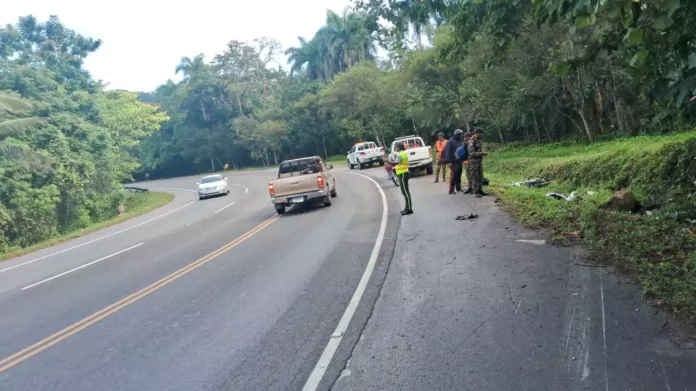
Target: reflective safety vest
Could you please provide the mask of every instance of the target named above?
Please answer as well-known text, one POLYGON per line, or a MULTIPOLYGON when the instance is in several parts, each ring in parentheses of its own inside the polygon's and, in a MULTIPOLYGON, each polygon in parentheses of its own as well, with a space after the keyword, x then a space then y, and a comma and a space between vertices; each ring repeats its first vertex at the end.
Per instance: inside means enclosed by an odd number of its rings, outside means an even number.
POLYGON ((401 159, 401 162, 396 165, 395 168, 396 174, 399 175, 408 172, 408 156, 406 152, 401 150, 398 154, 401 159))
POLYGON ((436 149, 437 153, 436 155, 438 159, 442 157, 442 153, 444 150, 448 141, 449 140, 442 140, 444 141, 437 140, 436 143, 436 149))

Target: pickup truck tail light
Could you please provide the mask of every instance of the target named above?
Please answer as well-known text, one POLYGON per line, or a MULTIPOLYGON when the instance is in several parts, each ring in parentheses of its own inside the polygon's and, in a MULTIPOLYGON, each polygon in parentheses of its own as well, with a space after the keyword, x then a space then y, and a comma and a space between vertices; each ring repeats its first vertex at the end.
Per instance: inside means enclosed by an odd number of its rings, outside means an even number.
POLYGON ((362 156, 365 156, 367 154, 364 152, 360 152, 361 157, 362 156))
POLYGON ((318 188, 323 190, 325 185, 324 182, 324 180, 322 176, 318 176, 317 179, 318 188))
POLYGON ((271 183, 269 183, 268 187, 271 198, 275 196, 275 192, 274 185, 271 183))
POLYGON ((380 152, 384 153, 385 149, 384 147, 380 147, 380 152))

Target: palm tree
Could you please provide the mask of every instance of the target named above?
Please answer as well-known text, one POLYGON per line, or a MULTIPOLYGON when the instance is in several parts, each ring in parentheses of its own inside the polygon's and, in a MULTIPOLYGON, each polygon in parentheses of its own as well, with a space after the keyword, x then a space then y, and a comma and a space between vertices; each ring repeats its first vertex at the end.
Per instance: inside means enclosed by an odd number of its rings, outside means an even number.
POLYGON ((18 163, 29 163, 33 154, 29 146, 22 142, 10 138, 24 131, 40 125, 46 122, 49 118, 33 117, 21 117, 32 108, 32 104, 26 100, 9 95, 4 93, 0 93, 0 161, 4 161, 9 160, 18 163))
POLYGON ((198 73, 204 69, 206 65, 203 54, 199 54, 192 59, 188 57, 184 57, 180 60, 180 64, 175 68, 175 74, 182 73, 184 80, 189 79, 193 75, 198 73))
POLYGON ((299 37, 300 47, 289 48, 286 52, 292 73, 304 71, 308 78, 328 81, 336 75, 361 62, 374 59, 375 50, 373 33, 377 26, 375 21, 363 15, 346 10, 340 15, 328 10, 325 25, 319 29, 313 38, 309 42, 299 37))

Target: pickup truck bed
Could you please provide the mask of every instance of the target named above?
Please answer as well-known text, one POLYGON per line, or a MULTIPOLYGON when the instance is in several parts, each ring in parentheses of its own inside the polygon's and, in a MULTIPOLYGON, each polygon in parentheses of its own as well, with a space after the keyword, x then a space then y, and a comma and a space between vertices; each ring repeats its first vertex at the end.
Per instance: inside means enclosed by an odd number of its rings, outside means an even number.
POLYGON ((331 198, 337 196, 335 181, 330 171, 334 166, 326 166, 324 162, 319 157, 313 157, 286 161, 282 162, 279 168, 278 179, 269 182, 269 192, 273 203, 277 212, 281 214, 285 212, 286 207, 296 204, 319 202, 323 202, 325 206, 331 206, 331 198), (317 159, 319 159, 321 172, 312 172, 311 167, 317 159))
POLYGON ((408 155, 409 160, 408 162, 410 171, 425 170, 427 174, 433 174, 433 166, 432 149, 423 142, 422 138, 415 136, 405 136, 407 137, 396 138, 392 144, 391 151, 394 152, 394 145, 397 141, 403 143, 406 148, 406 152, 408 155))

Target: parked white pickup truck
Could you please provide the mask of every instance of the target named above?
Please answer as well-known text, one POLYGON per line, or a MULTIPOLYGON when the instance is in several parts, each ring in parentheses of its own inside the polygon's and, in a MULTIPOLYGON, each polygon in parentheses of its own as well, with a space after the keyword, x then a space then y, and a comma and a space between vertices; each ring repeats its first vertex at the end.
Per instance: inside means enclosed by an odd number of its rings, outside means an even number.
POLYGON ((360 142, 355 144, 351 150, 347 152, 347 161, 350 169, 357 167, 362 170, 366 166, 370 166, 376 163, 382 166, 386 163, 381 159, 384 154, 384 147, 379 147, 373 142, 360 142))
POLYGON ((421 137, 411 135, 409 136, 401 137, 394 140, 391 147, 391 152, 394 153, 394 145, 396 142, 400 142, 404 144, 408 158, 409 170, 412 172, 416 170, 421 170, 425 169, 427 174, 433 174, 433 164, 432 151, 430 146, 426 146, 421 137))

